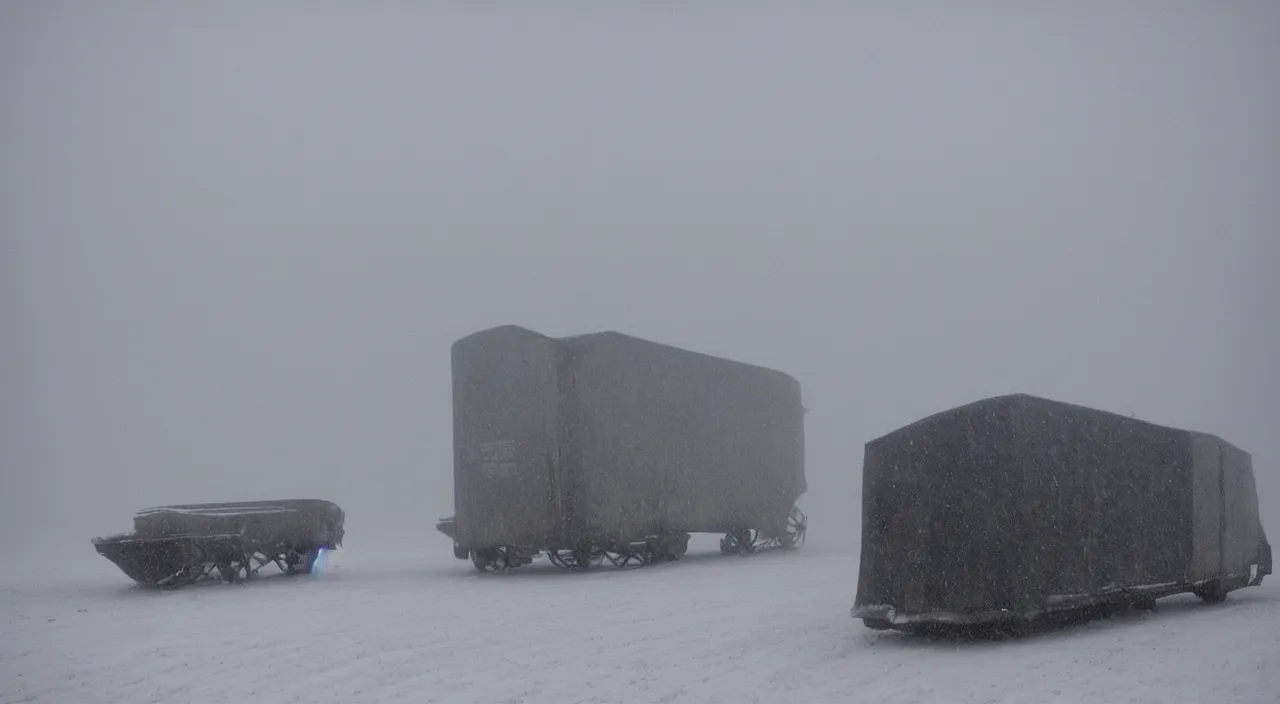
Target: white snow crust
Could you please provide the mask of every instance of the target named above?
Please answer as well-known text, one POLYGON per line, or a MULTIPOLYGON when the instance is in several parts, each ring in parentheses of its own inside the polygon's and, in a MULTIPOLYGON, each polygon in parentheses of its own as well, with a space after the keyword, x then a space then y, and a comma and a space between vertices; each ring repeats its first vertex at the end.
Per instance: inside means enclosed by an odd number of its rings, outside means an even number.
POLYGON ((280 506, 242 506, 230 505, 207 508, 180 508, 162 507, 146 509, 135 513, 140 517, 161 513, 197 516, 213 516, 247 514, 263 514, 296 513, 297 509, 280 506))
POLYGON ((433 541, 401 554, 377 555, 354 549, 333 553, 327 573, 311 578, 268 577, 247 586, 213 584, 163 593, 138 589, 86 544, 84 560, 95 567, 84 575, 35 584, 40 571, 24 566, 28 581, 0 586, 0 703, 39 702, 74 704, 176 702, 203 704, 234 702, 337 704, 415 702, 507 704, 637 702, 705 704, 763 702, 987 703, 1032 702, 1045 704, 1206 702, 1252 704, 1280 703, 1280 580, 1234 593, 1223 604, 1208 606, 1189 596, 1169 597, 1151 614, 1131 615, 1018 640, 967 643, 872 631, 850 617, 858 566, 857 555, 834 555, 814 549, 730 559, 695 541, 685 561, 654 567, 570 575, 540 563, 509 575, 482 575, 452 557, 447 541, 433 541))

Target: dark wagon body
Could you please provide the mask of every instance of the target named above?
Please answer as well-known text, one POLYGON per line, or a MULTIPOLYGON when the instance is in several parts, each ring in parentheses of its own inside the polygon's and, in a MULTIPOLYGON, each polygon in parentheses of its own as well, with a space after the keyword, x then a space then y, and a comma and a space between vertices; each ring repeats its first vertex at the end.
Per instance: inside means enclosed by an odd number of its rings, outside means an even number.
POLYGON ((480 568, 521 564, 544 550, 558 563, 582 567, 596 557, 609 555, 679 557, 691 532, 725 533, 729 552, 772 540, 793 544, 804 525, 794 503, 805 491, 803 409, 798 381, 783 373, 688 351, 612 332, 555 339, 518 327, 506 326, 477 332, 453 344, 455 516, 438 527, 454 540, 457 557, 471 557, 480 568))
POLYGON ((274 563, 287 573, 309 573, 322 551, 335 549, 342 544, 345 514, 335 503, 316 499, 290 499, 286 500, 174 505, 145 509, 134 515, 134 533, 93 539, 97 552, 110 560, 131 578, 144 586, 178 586, 200 580, 215 573, 227 580, 250 576, 267 563, 274 563))
POLYGON ((864 461, 862 555, 853 615, 871 627, 909 629, 939 624, 1025 623, 1052 611, 1134 600, 1144 603, 1169 594, 1191 591, 1212 602, 1223 599, 1228 591, 1255 584, 1271 571, 1270 549, 1260 522, 1250 455, 1215 436, 1169 428, 1110 413, 1022 394, 984 400, 932 416, 866 444, 864 461))

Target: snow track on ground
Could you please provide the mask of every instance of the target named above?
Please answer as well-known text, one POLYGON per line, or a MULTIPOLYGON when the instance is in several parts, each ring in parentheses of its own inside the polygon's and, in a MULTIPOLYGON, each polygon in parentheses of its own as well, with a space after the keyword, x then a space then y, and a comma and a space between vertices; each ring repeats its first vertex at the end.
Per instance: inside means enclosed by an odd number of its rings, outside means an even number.
POLYGON ((470 703, 683 702, 694 704, 769 702, 983 703, 988 702, 1099 703, 1203 701, 1267 704, 1280 702, 1280 582, 1233 594, 1225 604, 1209 607, 1188 596, 1165 599, 1156 613, 1123 617, 1011 642, 957 643, 870 631, 849 617, 857 569, 857 558, 811 550, 726 559, 704 549, 677 564, 569 575, 540 564, 507 575, 480 575, 447 555, 393 561, 346 552, 329 574, 316 579, 272 577, 244 586, 211 585, 164 593, 142 591, 105 569, 86 580, 49 585, 0 587, 0 703, 43 702, 74 704, 174 702, 193 704, 240 702, 335 704, 410 702, 470 703))

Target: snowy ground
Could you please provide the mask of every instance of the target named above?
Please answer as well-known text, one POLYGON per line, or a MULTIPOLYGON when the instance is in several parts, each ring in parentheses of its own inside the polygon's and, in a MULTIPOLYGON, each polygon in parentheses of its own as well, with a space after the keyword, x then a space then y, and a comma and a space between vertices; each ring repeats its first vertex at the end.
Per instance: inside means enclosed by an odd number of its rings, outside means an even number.
POLYGON ((479 575, 450 555, 447 542, 437 539, 396 561, 347 549, 322 578, 271 578, 245 586, 211 585, 162 594, 138 590, 88 547, 84 560, 97 560, 93 574, 38 587, 11 583, 0 592, 0 701, 70 704, 174 702, 305 702, 309 704, 373 702, 509 703, 638 702, 734 703, 917 702, 1235 702, 1256 704, 1280 702, 1280 581, 1233 594, 1226 604, 1207 608, 1191 597, 1170 597, 1155 614, 1124 617, 1018 641, 977 643, 944 642, 869 631, 850 617, 857 558, 831 555, 812 545, 798 553, 722 559, 704 542, 682 563, 635 570, 567 575, 539 565, 511 575, 479 575))

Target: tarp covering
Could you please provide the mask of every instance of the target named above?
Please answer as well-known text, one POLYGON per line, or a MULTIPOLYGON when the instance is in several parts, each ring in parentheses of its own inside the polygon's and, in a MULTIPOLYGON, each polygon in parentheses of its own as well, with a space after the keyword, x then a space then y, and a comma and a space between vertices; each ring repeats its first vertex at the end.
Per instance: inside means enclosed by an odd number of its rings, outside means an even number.
POLYGON ((602 333, 557 339, 508 325, 479 332, 458 341, 453 347, 456 529, 458 543, 469 546, 512 545, 545 548, 570 546, 583 536, 630 539, 662 531, 723 532, 746 526, 780 534, 795 500, 805 492, 803 409, 798 381, 784 373, 680 349, 616 333, 602 333))
POLYGON ((1214 578, 1238 578, 1260 562, 1264 544, 1249 454, 1216 437, 1160 426, 1111 413, 1025 395, 1010 395, 983 400, 932 416, 866 443, 863 470, 863 537, 854 616, 960 620, 1003 612, 1033 614, 1056 602, 1126 587, 1195 583, 1214 578))

